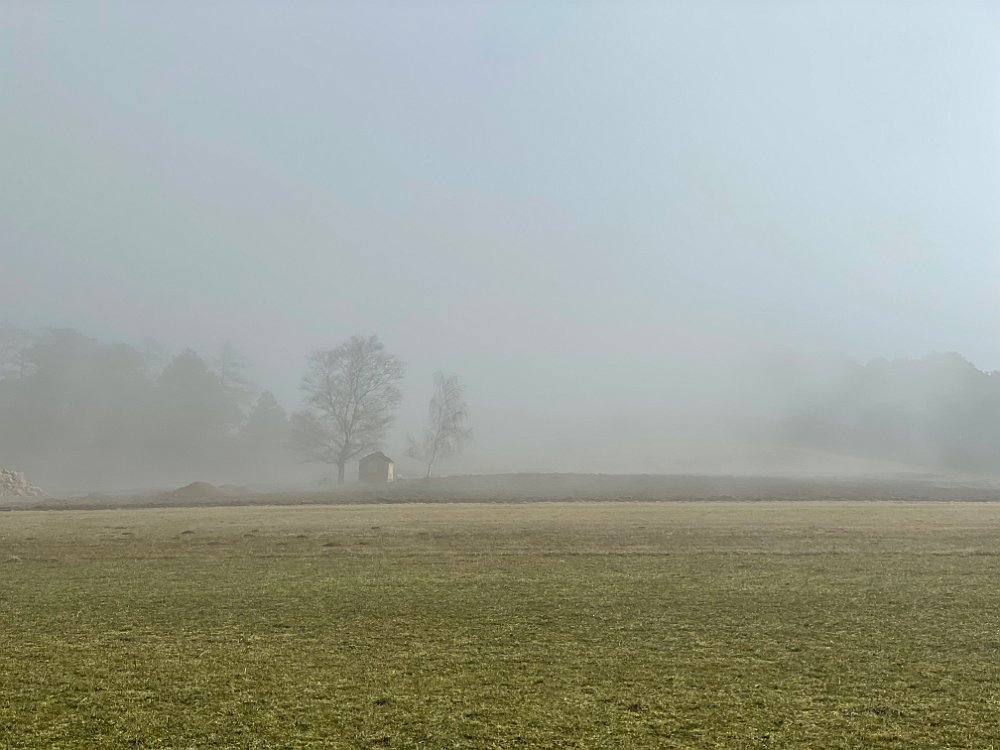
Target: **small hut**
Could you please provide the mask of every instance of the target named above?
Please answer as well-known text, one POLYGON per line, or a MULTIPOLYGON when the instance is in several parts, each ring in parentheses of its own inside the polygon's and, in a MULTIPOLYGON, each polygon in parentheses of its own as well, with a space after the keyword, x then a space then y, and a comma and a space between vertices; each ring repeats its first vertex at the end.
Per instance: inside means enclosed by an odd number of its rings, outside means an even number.
POLYGON ((394 481, 394 461, 380 451, 367 455, 359 460, 359 481, 371 483, 384 483, 394 481))

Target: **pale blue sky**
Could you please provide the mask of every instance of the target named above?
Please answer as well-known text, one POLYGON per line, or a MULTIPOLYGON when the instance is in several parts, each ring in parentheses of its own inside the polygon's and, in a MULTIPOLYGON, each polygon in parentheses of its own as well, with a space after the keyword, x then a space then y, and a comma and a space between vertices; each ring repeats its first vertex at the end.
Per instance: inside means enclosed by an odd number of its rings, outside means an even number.
POLYGON ((152 334, 174 348, 191 344, 207 354, 228 340, 255 360, 255 378, 293 407, 305 352, 373 331, 409 363, 408 408, 419 414, 433 369, 462 373, 482 423, 511 412, 607 412, 648 401, 678 356, 776 344, 862 356, 917 356, 933 350, 958 350, 987 370, 1000 367, 1000 4, 942 2, 277 3, 4 3, 0 9, 0 316, 16 324, 71 326, 103 339, 135 341, 152 334))

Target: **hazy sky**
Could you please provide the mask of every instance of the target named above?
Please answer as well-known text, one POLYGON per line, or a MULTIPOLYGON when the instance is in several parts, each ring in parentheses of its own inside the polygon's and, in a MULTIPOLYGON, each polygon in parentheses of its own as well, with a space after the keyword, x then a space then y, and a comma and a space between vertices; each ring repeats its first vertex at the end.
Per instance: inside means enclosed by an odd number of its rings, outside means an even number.
POLYGON ((642 402, 675 360, 699 351, 779 345, 862 356, 917 356, 933 350, 959 350, 984 370, 1000 366, 1000 4, 982 2, 610 2, 36 3, 0 3, 0 318, 25 326, 70 326, 101 339, 135 341, 151 334, 175 349, 189 344, 207 354, 228 340, 255 361, 254 378, 293 407, 305 353, 359 333, 375 333, 408 363, 407 408, 421 411, 434 369, 456 371, 467 381, 473 412, 604 409, 642 402))

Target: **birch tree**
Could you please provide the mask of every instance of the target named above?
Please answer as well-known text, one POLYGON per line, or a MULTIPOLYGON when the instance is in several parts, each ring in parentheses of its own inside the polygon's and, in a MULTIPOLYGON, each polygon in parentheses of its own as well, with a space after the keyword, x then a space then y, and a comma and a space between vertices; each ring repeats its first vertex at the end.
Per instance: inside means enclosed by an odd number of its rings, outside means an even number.
POLYGON ((447 375, 438 371, 434 376, 434 391, 429 403, 428 414, 428 424, 420 441, 410 438, 407 455, 426 464, 426 477, 430 476, 432 468, 437 460, 457 455, 471 438, 472 432, 469 426, 468 408, 464 399, 464 388, 456 375, 447 375))

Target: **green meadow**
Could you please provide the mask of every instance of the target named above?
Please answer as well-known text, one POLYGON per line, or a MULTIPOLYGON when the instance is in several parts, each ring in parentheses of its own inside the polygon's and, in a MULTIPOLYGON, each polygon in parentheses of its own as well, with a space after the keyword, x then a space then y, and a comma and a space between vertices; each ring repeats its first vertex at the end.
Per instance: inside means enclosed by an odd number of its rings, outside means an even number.
POLYGON ((0 514, 0 746, 6 750, 49 748, 969 748, 1000 748, 1000 504, 911 502, 551 502, 232 507, 78 511, 17 511, 0 514))

